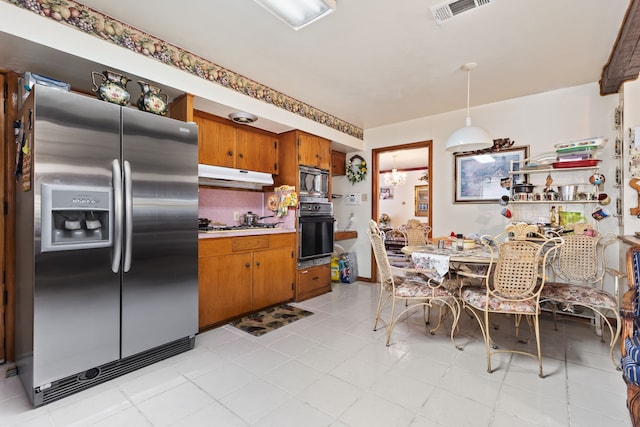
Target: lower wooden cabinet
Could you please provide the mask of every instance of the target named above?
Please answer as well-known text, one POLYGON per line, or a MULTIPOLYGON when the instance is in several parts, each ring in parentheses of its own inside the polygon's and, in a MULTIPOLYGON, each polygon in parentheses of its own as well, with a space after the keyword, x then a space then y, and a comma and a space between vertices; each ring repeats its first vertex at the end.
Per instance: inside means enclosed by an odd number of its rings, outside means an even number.
POLYGON ((295 265, 295 252, 292 247, 288 248, 271 249, 255 252, 253 254, 253 261, 254 265, 253 272, 252 304, 254 309, 258 309, 293 299, 295 276, 294 277, 295 265))
POLYGON ((331 272, 330 265, 327 264, 298 270, 297 273, 297 282, 295 300, 300 301, 308 299, 331 291, 331 272))
POLYGON ((203 257, 199 258, 199 327, 202 328, 250 311, 252 307, 252 253, 203 257))
POLYGON ((281 234, 199 239, 199 327, 202 329, 265 307, 292 300, 294 296, 295 271, 295 233, 285 233, 281 234))

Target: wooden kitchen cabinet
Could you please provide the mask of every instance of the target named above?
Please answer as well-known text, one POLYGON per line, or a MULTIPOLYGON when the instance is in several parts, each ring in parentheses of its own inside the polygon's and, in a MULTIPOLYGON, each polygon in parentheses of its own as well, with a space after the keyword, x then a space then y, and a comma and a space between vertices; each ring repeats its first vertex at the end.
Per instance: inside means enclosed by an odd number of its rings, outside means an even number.
POLYGON ((276 135, 259 129, 241 127, 230 121, 195 109, 193 117, 199 129, 198 155, 199 163, 277 174, 278 170, 278 155, 279 145, 276 135))
POLYGON ((204 329, 254 311, 283 302, 292 300, 294 296, 295 272, 295 232, 281 234, 258 235, 235 237, 208 238, 199 240, 199 329, 204 329))
POLYGON ((308 268, 305 268, 297 271, 297 283, 295 295, 295 301, 302 301, 325 293, 331 291, 331 270, 329 264, 325 264, 308 268))
POLYGON ((240 315, 252 310, 251 268, 252 264, 252 253, 246 253, 242 254, 212 256, 199 258, 199 270, 198 274, 199 292, 199 329, 203 328, 240 315))
POLYGON ((331 150, 331 172, 332 176, 342 176, 346 175, 346 153, 331 150))
POLYGON ((241 128, 237 128, 237 146, 236 168, 265 172, 272 174, 278 174, 278 141, 276 137, 269 133, 263 133, 252 130, 251 131, 241 128))
POLYGON ((322 169, 329 170, 331 161, 331 141, 325 139, 317 136, 298 131, 299 159, 298 164, 301 165, 316 167, 322 169))
MULTIPOLYGON (((295 280, 294 274, 295 268, 295 252, 293 247, 284 247, 277 249, 272 249, 254 252, 253 257, 254 268, 253 275, 253 305, 254 309, 258 309, 276 304, 283 301, 292 300, 295 280)), ((290 245, 294 244, 293 238, 290 245)))
POLYGON ((198 163, 235 168, 236 148, 236 127, 230 124, 224 123, 214 119, 212 115, 194 110, 193 118, 198 126, 198 163))

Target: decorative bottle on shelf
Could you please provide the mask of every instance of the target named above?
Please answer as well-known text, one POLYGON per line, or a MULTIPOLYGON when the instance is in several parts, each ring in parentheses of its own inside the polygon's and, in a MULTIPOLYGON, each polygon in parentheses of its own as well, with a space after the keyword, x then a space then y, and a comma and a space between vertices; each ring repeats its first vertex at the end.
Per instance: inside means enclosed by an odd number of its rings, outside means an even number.
POLYGON ((551 226, 557 226, 556 212, 556 208, 555 206, 551 206, 550 213, 550 217, 549 221, 551 226))
POLYGON ((462 251, 464 248, 464 244, 463 235, 461 234, 457 234, 456 237, 456 249, 460 251, 462 251))
POLYGON ((564 220, 562 214, 562 206, 558 206, 557 211, 557 225, 560 226, 564 226, 564 220))

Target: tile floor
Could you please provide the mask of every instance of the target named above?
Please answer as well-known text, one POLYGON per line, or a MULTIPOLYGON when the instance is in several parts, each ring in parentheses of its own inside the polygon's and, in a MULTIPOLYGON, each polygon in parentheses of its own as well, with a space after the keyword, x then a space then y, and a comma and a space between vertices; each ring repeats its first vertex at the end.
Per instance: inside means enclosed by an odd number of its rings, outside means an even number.
MULTIPOLYGON (((615 370, 608 356, 608 347, 600 342, 589 325, 573 320, 562 321, 555 332, 548 314, 543 314, 542 331, 545 379, 538 379, 535 359, 505 354, 494 357, 494 373, 487 374, 484 348, 475 319, 463 314, 457 343, 465 346, 463 351, 455 350, 445 329, 431 335, 426 331, 420 312, 397 326, 390 347, 384 346, 384 330, 372 332, 372 322, 377 296, 377 285, 358 282, 351 284, 336 284, 333 292, 295 305, 314 311, 314 315, 257 338, 227 325, 197 336, 195 349, 40 408, 32 409, 17 377, 0 379, 0 426, 255 426, 264 427, 367 426, 457 427, 466 426, 512 427, 516 426, 627 427, 631 425, 625 406, 625 389, 620 373, 615 370)), ((495 341, 512 336, 512 323, 507 319, 500 322, 495 341)))

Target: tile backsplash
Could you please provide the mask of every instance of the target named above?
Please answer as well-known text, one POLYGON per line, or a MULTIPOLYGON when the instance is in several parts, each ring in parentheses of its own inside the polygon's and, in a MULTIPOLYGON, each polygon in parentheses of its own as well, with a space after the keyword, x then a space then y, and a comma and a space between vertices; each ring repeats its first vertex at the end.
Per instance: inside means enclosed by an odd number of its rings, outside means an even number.
POLYGON ((228 190, 219 189, 204 187, 199 187, 199 218, 207 218, 213 222, 229 225, 238 225, 238 221, 234 221, 234 212, 239 212, 241 215, 250 211, 262 217, 273 215, 273 218, 266 218, 260 221, 265 223, 284 222, 278 227, 290 229, 295 228, 295 217, 294 212, 290 209, 288 214, 281 218, 267 208, 267 200, 268 196, 275 193, 267 193, 250 191, 228 190))

